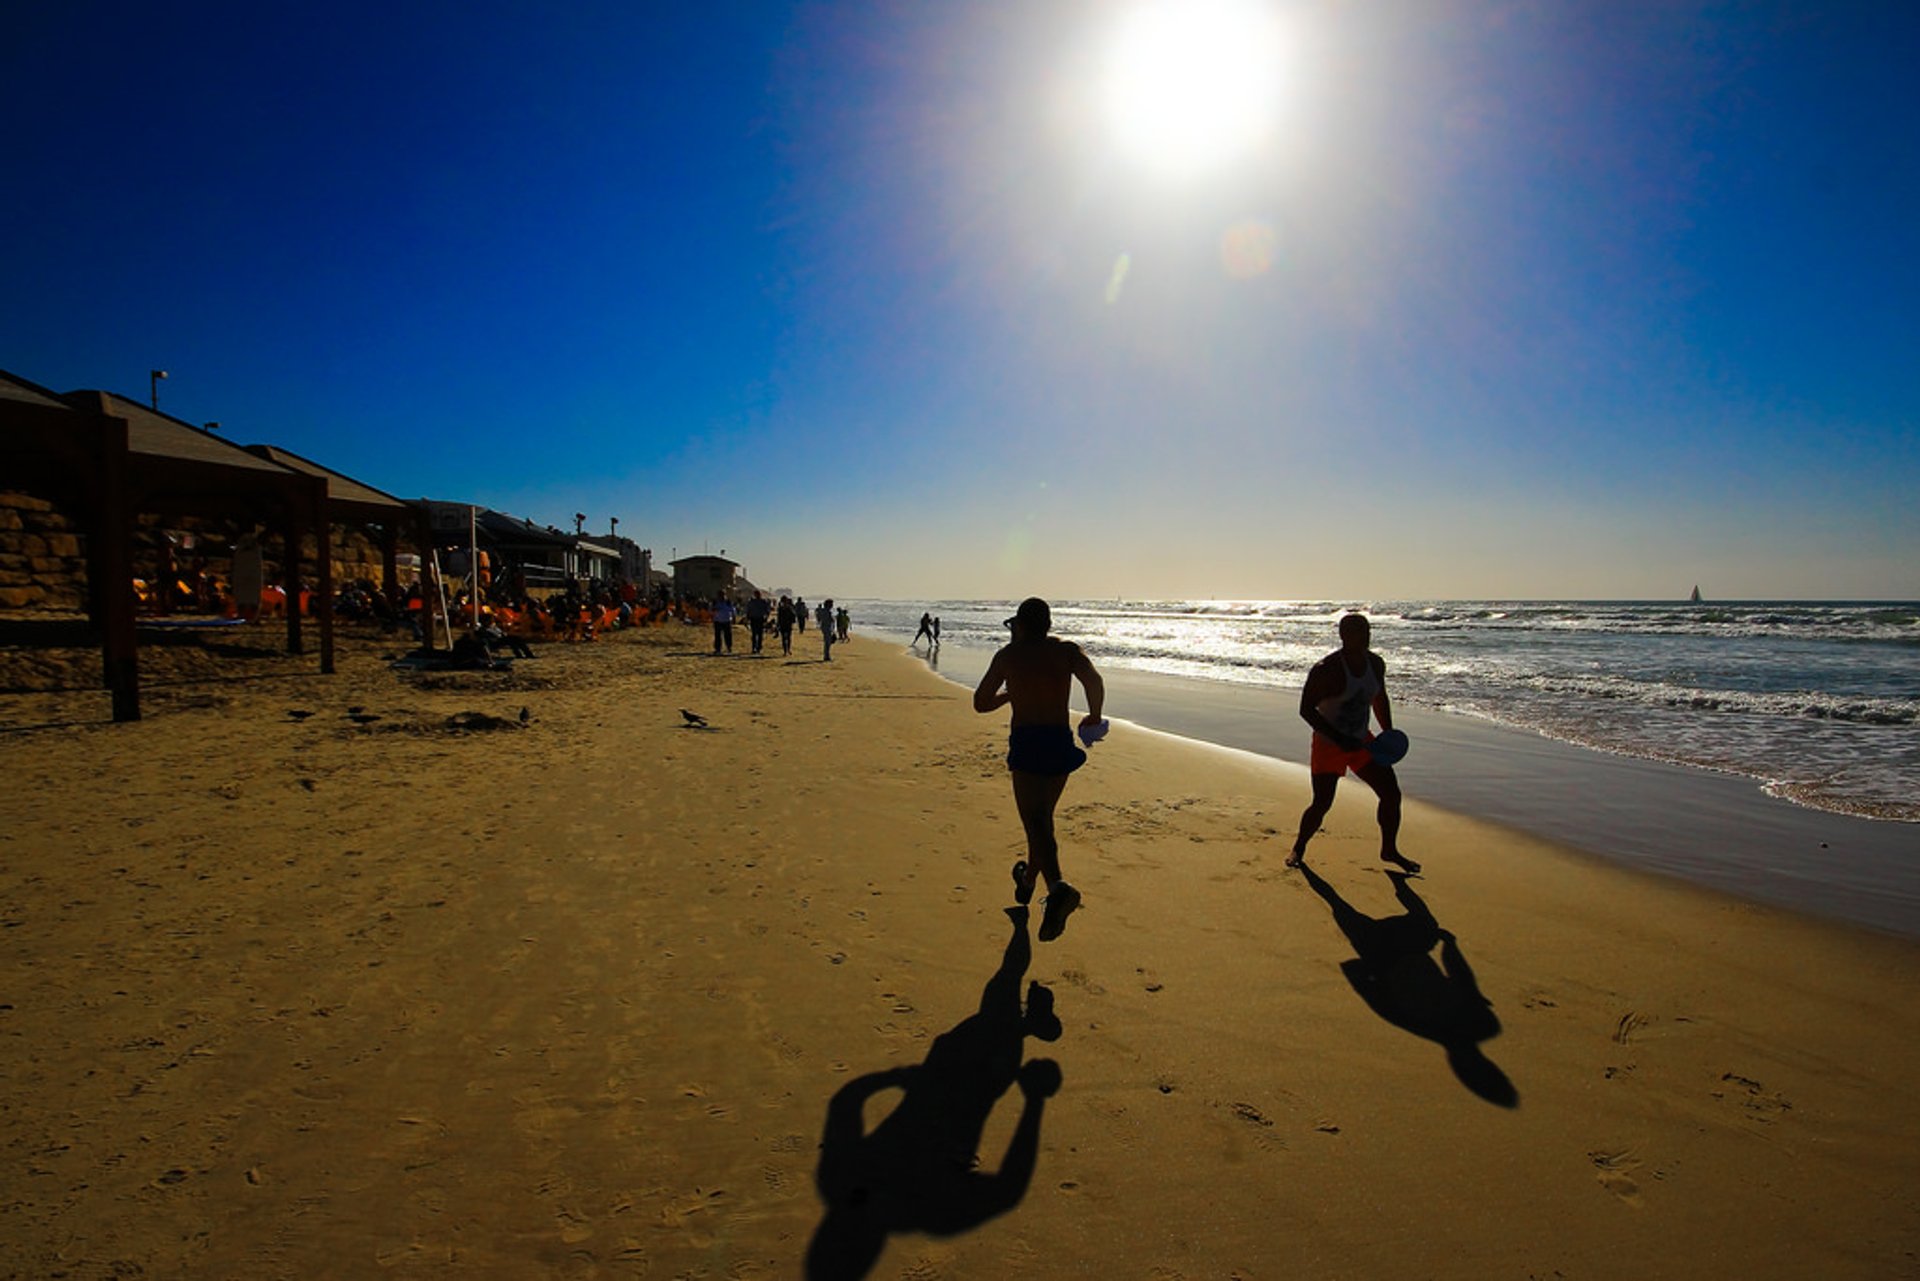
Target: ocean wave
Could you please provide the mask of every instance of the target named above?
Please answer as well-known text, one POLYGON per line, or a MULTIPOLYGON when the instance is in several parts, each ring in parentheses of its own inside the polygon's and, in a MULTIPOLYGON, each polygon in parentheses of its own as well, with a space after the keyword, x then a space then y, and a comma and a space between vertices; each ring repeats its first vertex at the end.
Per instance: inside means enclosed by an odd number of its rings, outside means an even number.
POLYGON ((1920 805, 1909 797, 1879 796, 1861 796, 1851 785, 1838 787, 1819 782, 1767 782, 1762 790, 1775 797, 1804 807, 1873 820, 1915 823, 1920 822, 1920 805))
POLYGON ((1725 689, 1707 689, 1607 675, 1572 676, 1536 675, 1522 679, 1517 687, 1532 694, 1533 700, 1548 705, 1591 700, 1634 703, 1654 707, 1701 712, 1843 722, 1880 726, 1899 726, 1920 723, 1920 700, 1889 698, 1859 698, 1811 690, 1771 691, 1762 692, 1725 689))
POLYGON ((1920 644, 1920 605, 1905 602, 1817 603, 1779 602, 1713 603, 1452 601, 1344 603, 1325 601, 1202 600, 1074 600, 1055 603, 1056 613, 1111 618, 1266 620, 1315 626, 1330 624, 1355 604, 1370 616, 1377 631, 1405 627, 1426 633, 1445 628, 1642 635, 1667 635, 1724 638, 1802 637, 1824 641, 1845 639, 1920 644))

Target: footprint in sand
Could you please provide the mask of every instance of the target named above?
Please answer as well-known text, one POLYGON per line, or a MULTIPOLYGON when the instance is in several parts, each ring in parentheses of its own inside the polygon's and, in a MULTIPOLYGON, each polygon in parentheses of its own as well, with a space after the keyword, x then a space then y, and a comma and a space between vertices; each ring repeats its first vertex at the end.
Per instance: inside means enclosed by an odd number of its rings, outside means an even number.
POLYGON ((1103 985, 1094 980, 1085 972, 1076 968, 1068 968, 1061 973, 1061 981, 1082 989, 1090 995, 1097 996, 1105 995, 1106 991, 1103 985))
POLYGON ((1258 1108, 1250 1104, 1242 1102, 1231 1103, 1231 1110, 1236 1117, 1250 1124, 1264 1128, 1273 1128, 1274 1122, 1263 1114, 1258 1108))
POLYGON ((1767 1124, 1773 1123, 1784 1113, 1792 1110, 1792 1104, 1784 1095, 1766 1089, 1760 1082, 1732 1072, 1722 1074, 1720 1087, 1709 1091, 1714 1098, 1739 1104, 1751 1119, 1767 1124))
POLYGON ((1625 1203, 1637 1207, 1641 1205, 1638 1182, 1633 1176, 1640 1164, 1629 1148, 1617 1151, 1597 1150, 1588 1152, 1589 1159, 1595 1168, 1601 1186, 1625 1203))

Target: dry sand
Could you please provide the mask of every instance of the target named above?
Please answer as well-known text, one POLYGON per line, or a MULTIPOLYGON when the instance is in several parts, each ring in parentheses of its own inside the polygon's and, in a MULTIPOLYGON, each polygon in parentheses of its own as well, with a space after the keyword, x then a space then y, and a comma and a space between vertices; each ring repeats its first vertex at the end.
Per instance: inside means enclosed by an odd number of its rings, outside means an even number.
POLYGON ((894 647, 857 639, 825 666, 809 631, 799 661, 705 658, 701 633, 677 629, 543 651, 511 676, 398 677, 374 638, 346 638, 337 677, 311 675, 312 660, 228 660, 249 677, 149 684, 143 723, 109 726, 101 693, 0 697, 0 1139, 0 1272, 17 1276, 1243 1277, 1893 1276, 1920 1273, 1920 1018, 1915 944, 1815 923, 1603 865, 1510 832, 1411 803, 1403 843, 1428 869, 1400 892, 1375 859, 1371 804, 1348 788, 1313 851, 1314 880, 1280 865, 1306 790, 1299 769, 1133 730, 1114 733, 1070 784, 1060 813, 1065 860, 1087 901, 1059 941, 1042 945, 1006 914, 1019 835, 1000 752, 1004 726, 894 647))

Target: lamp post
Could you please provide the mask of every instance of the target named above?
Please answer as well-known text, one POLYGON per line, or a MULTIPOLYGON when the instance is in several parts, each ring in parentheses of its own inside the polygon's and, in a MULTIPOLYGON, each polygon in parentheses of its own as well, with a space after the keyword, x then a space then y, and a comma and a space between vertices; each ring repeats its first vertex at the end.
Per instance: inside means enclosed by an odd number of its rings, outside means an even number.
POLYGON ((158 413, 158 382, 169 377, 168 371, 161 369, 152 369, 150 373, 150 402, 153 410, 158 413))
POLYGON ((204 430, 210 433, 217 432, 220 428, 222 424, 218 421, 209 421, 204 424, 204 430))

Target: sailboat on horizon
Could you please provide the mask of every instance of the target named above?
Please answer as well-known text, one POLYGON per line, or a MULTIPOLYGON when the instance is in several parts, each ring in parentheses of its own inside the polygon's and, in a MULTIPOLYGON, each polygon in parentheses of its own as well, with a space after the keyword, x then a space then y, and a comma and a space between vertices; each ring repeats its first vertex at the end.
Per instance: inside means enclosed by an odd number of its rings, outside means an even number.
POLYGON ((1692 589, 1690 599, 1690 603, 1702 603, 1702 598, 1701 593, 1697 583, 1692 589))

